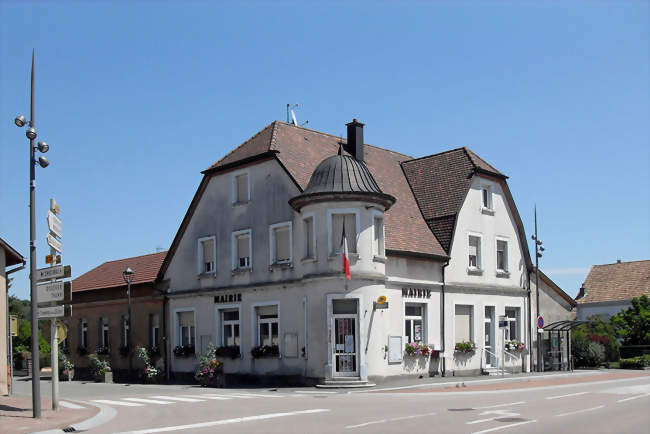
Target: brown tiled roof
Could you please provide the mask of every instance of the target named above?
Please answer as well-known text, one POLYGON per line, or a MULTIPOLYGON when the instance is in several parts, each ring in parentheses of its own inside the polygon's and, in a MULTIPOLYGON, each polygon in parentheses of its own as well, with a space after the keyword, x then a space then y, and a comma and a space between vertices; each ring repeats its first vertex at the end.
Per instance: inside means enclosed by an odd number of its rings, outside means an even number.
POLYGON ((6 259, 6 266, 10 266, 25 263, 26 259, 17 251, 5 241, 0 237, 0 248, 5 249, 6 259))
POLYGON ((99 266, 89 271, 73 280, 71 286, 72 291, 83 291, 123 286, 126 285, 123 279, 122 273, 128 266, 134 271, 135 275, 132 285, 153 282, 156 278, 167 252, 165 251, 156 253, 106 262, 99 266))
MULTIPOLYGON (((446 257, 445 252, 422 218, 412 192, 399 164, 413 157, 366 144, 364 148, 365 161, 382 191, 395 197, 397 201, 393 207, 386 212, 386 249, 388 250, 446 257)), ((208 168, 204 173, 208 174, 230 166, 234 162, 247 159, 272 152, 302 190, 306 188, 314 170, 321 161, 337 153, 340 142, 346 142, 342 138, 324 133, 275 121, 213 165, 208 168)))
POLYGON ((650 260, 644 260, 640 261, 626 262, 602 265, 596 265, 592 267, 583 285, 585 296, 576 300, 579 304, 595 302, 603 302, 623 300, 628 300, 645 294, 650 296, 650 260))

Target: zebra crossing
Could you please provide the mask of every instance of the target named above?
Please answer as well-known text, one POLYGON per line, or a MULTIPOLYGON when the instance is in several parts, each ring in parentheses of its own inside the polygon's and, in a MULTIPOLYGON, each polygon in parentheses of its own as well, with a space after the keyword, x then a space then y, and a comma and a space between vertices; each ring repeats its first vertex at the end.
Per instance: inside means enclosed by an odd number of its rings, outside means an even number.
POLYGON ((140 407, 148 405, 165 405, 183 403, 192 403, 245 399, 272 399, 301 396, 301 395, 246 393, 201 393, 199 394, 159 395, 154 395, 143 397, 128 397, 113 399, 99 399, 91 400, 90 402, 112 406, 123 407, 140 407))

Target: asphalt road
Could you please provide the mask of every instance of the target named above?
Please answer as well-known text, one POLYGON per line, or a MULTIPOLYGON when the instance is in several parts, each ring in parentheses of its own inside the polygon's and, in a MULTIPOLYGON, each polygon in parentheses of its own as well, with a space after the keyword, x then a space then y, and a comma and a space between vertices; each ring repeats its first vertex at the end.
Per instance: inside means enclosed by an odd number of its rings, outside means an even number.
POLYGON ((648 433, 650 424, 650 376, 648 372, 628 373, 599 374, 581 378, 579 383, 573 383, 578 377, 548 377, 536 381, 474 382, 443 384, 428 387, 384 388, 362 391, 324 391, 311 388, 299 389, 210 389, 188 386, 73 384, 62 384, 61 395, 63 400, 72 404, 100 406, 106 422, 88 431, 93 433, 139 432, 246 433, 402 433, 416 432, 467 433, 507 432, 528 433, 648 433))

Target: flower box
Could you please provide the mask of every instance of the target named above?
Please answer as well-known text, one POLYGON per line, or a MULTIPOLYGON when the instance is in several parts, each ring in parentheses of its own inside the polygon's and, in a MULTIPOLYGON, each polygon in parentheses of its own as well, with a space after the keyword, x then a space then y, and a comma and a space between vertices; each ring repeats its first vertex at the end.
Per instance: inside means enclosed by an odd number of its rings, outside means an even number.
POLYGON ((278 345, 263 345, 261 346, 253 347, 251 350, 252 357, 256 359, 260 358, 264 358, 279 357, 279 349, 278 345))
POLYGON ((215 349, 215 356, 219 357, 235 359, 240 357, 241 355, 239 346, 222 346, 215 349))
POLYGON ((431 346, 425 344, 415 343, 407 343, 405 346, 405 354, 408 356, 418 356, 429 357, 431 354, 431 350, 432 350, 431 346))
POLYGON ((190 357, 195 355, 195 347, 192 345, 186 345, 184 346, 176 346, 173 351, 174 355, 178 357, 190 357))
POLYGON ((516 340, 510 340, 512 341, 507 341, 505 344, 505 350, 508 351, 521 352, 525 349, 525 345, 523 342, 516 340))
POLYGON ((462 341, 457 343, 456 342, 454 351, 457 353, 466 354, 470 354, 474 353, 476 349, 476 345, 474 342, 470 341, 462 341))

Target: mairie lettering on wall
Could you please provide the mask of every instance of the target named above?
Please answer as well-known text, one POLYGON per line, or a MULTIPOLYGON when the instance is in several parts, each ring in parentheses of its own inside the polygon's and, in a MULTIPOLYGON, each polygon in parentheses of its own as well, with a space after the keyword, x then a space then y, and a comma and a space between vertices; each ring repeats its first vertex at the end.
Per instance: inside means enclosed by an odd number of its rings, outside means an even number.
POLYGON ((241 293, 236 293, 238 294, 230 294, 216 295, 214 298, 214 302, 217 303, 237 302, 241 302, 242 300, 241 293))
POLYGON ((431 291, 430 289, 420 288, 402 288, 402 297, 425 298, 430 298, 431 296, 431 291))

